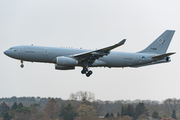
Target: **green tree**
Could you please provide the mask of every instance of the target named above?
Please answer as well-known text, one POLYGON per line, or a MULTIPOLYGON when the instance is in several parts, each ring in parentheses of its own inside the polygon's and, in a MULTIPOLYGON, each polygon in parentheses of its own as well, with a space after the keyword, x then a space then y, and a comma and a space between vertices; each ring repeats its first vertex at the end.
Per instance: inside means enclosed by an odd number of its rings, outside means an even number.
POLYGON ((127 110, 127 115, 131 117, 135 116, 134 115, 134 107, 132 105, 128 104, 126 110, 127 108, 126 112, 127 110))
POLYGON ((70 104, 69 104, 65 107, 64 105, 61 107, 59 116, 64 118, 66 120, 72 120, 76 117, 76 113, 73 109, 73 106, 70 104))
POLYGON ((125 114, 124 106, 122 104, 121 112, 121 116, 122 118, 125 114))
POLYGON ((34 103, 33 105, 32 103, 30 107, 31 113, 36 114, 38 111, 40 107, 41 109, 40 104, 41 103, 34 103))
POLYGON ((24 107, 19 108, 14 111, 17 112, 30 113, 31 112, 29 108, 24 106, 24 107))
POLYGON ((156 110, 152 113, 152 117, 155 118, 159 118, 159 115, 156 111, 156 110))
POLYGON ((64 111, 66 107, 65 104, 62 104, 60 108, 59 117, 63 117, 64 111))
POLYGON ((41 108, 41 103, 35 103, 30 105, 32 106, 30 107, 36 106, 34 107, 41 108))
POLYGON ((20 102, 17 106, 17 108, 22 108, 23 106, 24 105, 20 102))
POLYGON ((111 113, 111 117, 114 117, 113 113, 111 113))
POLYGON ((105 118, 109 118, 109 113, 106 113, 105 118))
POLYGON ((3 115, 3 120, 10 120, 12 117, 8 112, 3 115))
POLYGON ((120 114, 118 110, 117 117, 120 117, 120 114))
POLYGON ((17 103, 15 101, 14 103, 11 107, 11 110, 16 110, 18 107, 17 103))
POLYGON ((128 115, 128 116, 133 117, 134 115, 134 107, 131 105, 129 104, 125 106, 122 106, 121 111, 121 117, 128 115))
POLYGON ((144 103, 140 103, 135 107, 135 111, 134 118, 136 120, 140 115, 145 114, 147 116, 148 115, 147 111, 148 111, 145 107, 144 103))
POLYGON ((0 105, 0 117, 1 117, 6 113, 10 111, 10 107, 4 102, 1 104, 0 105))
POLYGON ((13 111, 12 115, 12 119, 15 120, 29 120, 31 115, 31 112, 29 107, 24 107, 26 106, 19 108, 13 111))
POLYGON ((177 119, 176 114, 176 110, 173 110, 172 113, 171 117, 175 119, 177 119))

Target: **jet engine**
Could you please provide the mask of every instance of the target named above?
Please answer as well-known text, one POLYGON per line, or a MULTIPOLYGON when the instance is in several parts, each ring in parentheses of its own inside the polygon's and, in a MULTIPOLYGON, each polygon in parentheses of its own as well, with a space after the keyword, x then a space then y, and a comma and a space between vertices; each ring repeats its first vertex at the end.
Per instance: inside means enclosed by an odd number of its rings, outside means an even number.
POLYGON ((60 66, 56 64, 55 67, 56 70, 71 70, 75 69, 75 66, 60 66))
POLYGON ((56 64, 62 66, 74 66, 78 64, 78 61, 75 59, 68 57, 63 56, 61 57, 57 57, 56 60, 56 64))

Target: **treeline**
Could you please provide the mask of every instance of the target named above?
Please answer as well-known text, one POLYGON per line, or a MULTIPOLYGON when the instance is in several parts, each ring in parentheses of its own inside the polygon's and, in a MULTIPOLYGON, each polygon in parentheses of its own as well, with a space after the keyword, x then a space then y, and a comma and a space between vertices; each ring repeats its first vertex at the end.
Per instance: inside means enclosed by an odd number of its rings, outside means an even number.
MULTIPOLYGON (((10 98, 0 98, 0 103, 6 102, 9 106, 13 106, 12 105, 14 102, 19 103, 21 102, 22 103, 26 106, 30 106, 32 104, 37 103, 41 103, 41 107, 43 110, 46 104, 49 100, 50 99, 52 99, 50 97, 46 98, 36 97, 18 97, 14 96, 10 98)), ((63 100, 60 98, 54 98, 59 102, 61 102, 63 100)))
POLYGON ((169 118, 180 119, 180 100, 176 99, 167 99, 162 102, 157 101, 145 100, 136 100, 132 101, 128 100, 126 101, 122 100, 114 101, 107 101, 95 100, 94 94, 90 92, 79 91, 79 92, 71 94, 69 100, 63 100, 60 98, 51 98, 29 97, 22 97, 0 98, 0 120, 95 120, 99 119, 110 120, 130 120, 151 119, 149 118, 160 120, 158 119, 169 118))

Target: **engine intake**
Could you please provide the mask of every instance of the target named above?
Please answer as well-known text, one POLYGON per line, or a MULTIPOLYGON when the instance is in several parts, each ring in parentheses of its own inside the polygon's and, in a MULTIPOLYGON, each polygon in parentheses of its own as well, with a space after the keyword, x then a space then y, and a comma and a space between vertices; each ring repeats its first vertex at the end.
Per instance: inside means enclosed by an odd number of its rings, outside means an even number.
POLYGON ((57 57, 56 60, 57 65, 64 66, 74 66, 78 64, 78 61, 75 59, 69 57, 65 57, 63 56, 61 57, 57 57))

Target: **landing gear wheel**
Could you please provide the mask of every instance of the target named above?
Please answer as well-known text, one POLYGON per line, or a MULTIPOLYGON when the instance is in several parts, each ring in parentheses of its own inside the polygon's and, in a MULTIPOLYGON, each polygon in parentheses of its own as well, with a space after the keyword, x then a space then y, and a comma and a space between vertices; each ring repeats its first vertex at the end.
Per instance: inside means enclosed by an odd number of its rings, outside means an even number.
POLYGON ((87 72, 83 70, 82 69, 81 73, 84 74, 87 72))
POLYGON ((22 64, 19 66, 22 68, 25 66, 22 64))
POLYGON ((87 71, 89 72, 85 75, 88 77, 92 74, 92 71, 87 71))
POLYGON ((94 72, 91 71, 89 71, 88 74, 90 75, 94 72))
POLYGON ((88 77, 91 75, 88 73, 85 75, 88 77))
POLYGON ((93 72, 92 71, 88 69, 88 65, 87 67, 83 67, 83 71, 82 69, 81 73, 86 75, 88 78, 93 72))

